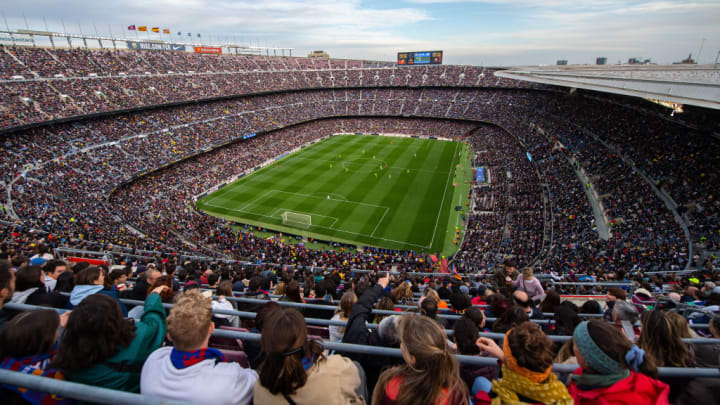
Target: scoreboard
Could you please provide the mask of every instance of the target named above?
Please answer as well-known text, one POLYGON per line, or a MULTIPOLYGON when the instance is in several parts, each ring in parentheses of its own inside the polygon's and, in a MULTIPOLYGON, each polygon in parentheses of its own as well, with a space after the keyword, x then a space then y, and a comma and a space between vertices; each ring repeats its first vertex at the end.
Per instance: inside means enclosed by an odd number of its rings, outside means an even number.
POLYGON ((442 64, 443 55, 443 51, 424 51, 420 52, 399 52, 397 65, 419 65, 438 64, 442 64))

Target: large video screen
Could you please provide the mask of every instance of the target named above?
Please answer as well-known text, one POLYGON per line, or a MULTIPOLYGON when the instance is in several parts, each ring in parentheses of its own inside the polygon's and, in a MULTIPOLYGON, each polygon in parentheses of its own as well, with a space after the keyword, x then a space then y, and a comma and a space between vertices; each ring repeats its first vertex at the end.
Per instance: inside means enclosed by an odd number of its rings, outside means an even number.
POLYGON ((417 65, 438 64, 442 64, 443 55, 443 51, 423 51, 419 52, 399 52, 397 65, 417 65))

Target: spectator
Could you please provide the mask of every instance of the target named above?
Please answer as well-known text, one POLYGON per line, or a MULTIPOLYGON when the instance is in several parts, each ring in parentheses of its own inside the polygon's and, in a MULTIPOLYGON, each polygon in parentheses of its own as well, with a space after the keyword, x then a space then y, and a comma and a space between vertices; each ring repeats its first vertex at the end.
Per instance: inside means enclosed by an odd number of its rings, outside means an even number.
POLYGON ((681 341, 681 337, 673 333, 672 323, 667 313, 661 310, 654 310, 643 316, 641 332, 638 341, 638 345, 647 352, 653 356, 659 367, 695 367, 695 359, 691 350, 681 341))
MULTIPOLYGON (((0 330, 0 368, 26 374, 37 375, 61 380, 65 379, 61 371, 48 367, 54 353, 54 349, 58 336, 58 328, 66 324, 69 313, 58 316, 56 311, 43 309, 24 312, 5 324, 0 330)), ((4 385, 0 390, 0 400, 6 404, 22 403, 43 404, 70 404, 74 401, 40 391, 29 390, 14 386, 4 385)))
POLYGON ((569 308, 563 305, 556 307, 554 314, 554 328, 548 334, 563 336, 568 336, 572 335, 576 327, 582 321, 576 312, 569 308))
POLYGON ((89 296, 95 294, 103 294, 115 300, 119 305, 124 316, 128 316, 128 311, 124 304, 120 302, 112 286, 106 289, 105 282, 105 273, 103 269, 94 266, 85 269, 76 274, 75 279, 75 285, 71 293, 68 306, 71 309, 78 305, 89 296))
POLYGON ((434 320, 444 330, 447 326, 447 321, 445 318, 441 318, 437 317, 438 308, 436 302, 432 298, 426 297, 421 297, 419 304, 420 310, 420 314, 434 320))
MULTIPOLYGON (((271 298, 267 294, 261 290, 261 286, 263 282, 263 277, 255 275, 251 277, 249 282, 248 287, 246 294, 245 293, 246 298, 268 300, 271 298)), ((256 312, 260 304, 240 302, 238 306, 239 311, 243 311, 256 312)))
MULTIPOLYGON (((229 311, 237 310, 236 304, 225 297, 233 297, 232 286, 232 282, 229 280, 224 280, 219 285, 215 293, 218 297, 218 299, 212 301, 212 309, 217 311, 217 309, 229 311)), ((221 326, 226 326, 239 327, 239 318, 235 315, 227 314, 213 313, 212 318, 216 327, 221 326)))
POLYGON ((315 295, 316 299, 308 301, 307 303, 317 305, 325 306, 328 308, 305 308, 305 316, 309 318, 324 319, 331 319, 334 314, 334 309, 335 305, 333 301, 332 289, 334 289, 334 284, 328 279, 324 279, 316 283, 315 288, 315 295))
POLYGON ((351 360, 339 355, 324 356, 320 342, 308 340, 305 320, 299 312, 291 308, 283 308, 272 313, 265 322, 261 339, 261 346, 267 357, 259 367, 259 377, 255 385, 254 396, 254 403, 259 405, 279 403, 285 401, 298 404, 346 404, 351 403, 360 404, 365 403, 366 394, 361 370, 351 360))
POLYGON ((607 310, 605 311, 604 318, 609 321, 614 321, 612 314, 613 314, 613 308, 616 301, 626 301, 626 292, 622 289, 618 287, 609 287, 606 297, 607 310))
POLYGON ((496 333, 505 333, 519 325, 529 321, 529 318, 527 312, 524 308, 517 306, 513 306, 504 312, 502 316, 493 323, 492 331, 496 333))
POLYGON ((56 292, 48 292, 43 283, 43 273, 40 266, 24 266, 15 273, 15 291, 10 302, 32 305, 49 306, 57 308, 64 308, 68 302, 68 298, 56 292))
POLYGON ((633 404, 668 404, 669 387, 664 383, 655 379, 657 372, 652 355, 646 354, 631 342, 617 329, 599 320, 584 321, 576 328, 573 337, 576 356, 581 367, 577 369, 571 378, 571 383, 568 390, 576 405, 624 403, 633 404))
POLYGON ((442 329, 434 322, 426 317, 406 316, 400 321, 399 332, 403 357, 406 363, 383 372, 373 392, 373 404, 383 405, 396 404, 400 405, 409 404, 462 404, 467 402, 468 391, 459 374, 457 361, 450 351, 446 343, 447 337, 442 329))
POLYGON ((560 305, 561 301, 560 295, 556 291, 551 289, 547 291, 545 297, 540 304, 539 307, 540 312, 546 313, 550 313, 554 312, 555 308, 560 305))
POLYGON ((612 319, 618 329, 622 330, 628 339, 632 342, 636 342, 640 330, 636 327, 639 317, 638 312, 632 304, 625 301, 615 301, 613 308, 613 317, 612 319))
MULTIPOLYGON (((481 353, 476 343, 479 332, 478 328, 473 321, 465 317, 455 321, 453 328, 453 340, 456 345, 458 354, 465 355, 476 355, 486 357, 488 353, 481 353)), ((481 366, 466 364, 460 364, 460 375, 467 387, 472 397, 477 395, 479 390, 489 391, 490 380, 498 378, 498 368, 495 366, 481 366)))
POLYGON ((286 301, 290 302, 303 303, 301 295, 301 290, 299 282, 296 280, 291 280, 287 285, 284 295, 280 299, 280 301, 286 301))
MULTIPOLYGON (((695 355, 686 344, 673 331, 671 322, 666 312, 659 309, 655 309, 644 314, 642 318, 642 325, 641 332, 637 341, 637 345, 653 357, 659 367, 696 367, 695 355)), ((692 378, 681 377, 663 379, 670 385, 670 402, 675 403, 676 398, 686 390, 692 378)))
MULTIPOLYGON (((376 329, 369 330, 366 325, 366 321, 370 317, 373 305, 389 283, 387 274, 377 279, 377 284, 367 289, 354 305, 350 314, 342 340, 343 343, 358 344, 385 347, 399 347, 397 330, 398 316, 392 316, 383 320, 376 329)), ((391 366, 398 364, 400 360, 395 358, 365 355, 353 354, 350 358, 359 362, 367 374, 368 390, 372 391, 382 369, 391 366)))
POLYGON ((74 288, 75 284, 74 280, 76 275, 71 271, 66 271, 58 276, 54 292, 61 293, 71 293, 74 288))
POLYGON ((580 309, 580 314, 591 314, 595 315, 602 314, 602 310, 600 305, 597 301, 590 299, 583 303, 583 304, 580 309))
MULTIPOLYGON (((690 344, 689 348, 696 362, 696 367, 707 368, 717 368, 720 351, 720 345, 716 344, 690 344)), ((681 339, 700 338, 688 325, 688 321, 681 314, 674 312, 666 312, 665 314, 670 324, 671 334, 681 339)))
POLYGON ((483 312, 478 308, 472 307, 474 308, 468 308, 465 313, 464 317, 472 321, 473 323, 479 331, 487 331, 485 328, 486 320, 483 312))
POLYGON ((521 307, 527 314, 529 319, 543 319, 543 313, 533 307, 533 302, 529 298, 528 294, 522 290, 518 290, 513 293, 513 300, 514 304, 521 307))
POLYGON ((512 283, 512 286, 526 293, 534 303, 540 303, 545 297, 545 292, 539 280, 533 277, 533 269, 529 267, 525 267, 512 283))
POLYGON ((526 322, 508 331, 505 336, 501 350, 493 340, 486 338, 480 338, 477 342, 480 349, 487 352, 504 362, 501 368, 502 379, 492 381, 491 395, 496 395, 496 402, 499 398, 500 403, 514 403, 521 402, 553 404, 572 404, 573 402, 566 388, 551 371, 554 355, 552 348, 553 344, 539 328, 536 324, 526 322))
POLYGON ((61 260, 49 260, 45 265, 43 269, 45 273, 44 282, 46 288, 48 292, 54 291, 58 278, 61 274, 67 270, 67 266, 65 262, 61 260))
MULTIPOLYGON (((339 308, 339 312, 335 314, 331 320, 342 321, 348 321, 352 308, 358 299, 355 293, 351 291, 346 291, 343 295, 340 301, 339 308)), ((330 340, 334 342, 341 341, 345 331, 345 326, 330 325, 329 328, 330 340)))
MULTIPOLYGON (((204 297, 198 290, 181 294, 167 319, 168 336, 175 347, 163 347, 156 350, 149 356, 142 368, 140 383, 142 393, 169 399, 197 403, 228 404, 248 404, 252 402, 253 389, 257 376, 255 371, 242 368, 238 363, 228 363, 223 354, 218 350, 208 347, 209 339, 215 328, 212 319, 211 299, 204 297)), ((231 288, 230 282, 226 280, 228 284, 227 288, 231 288)))
POLYGON ((139 392, 140 384, 140 374, 143 363, 152 352, 161 346, 166 334, 165 311, 162 306, 159 294, 169 287, 163 286, 154 290, 145 301, 143 317, 140 322, 134 323, 124 318, 117 301, 105 295, 99 294, 88 296, 71 313, 56 355, 50 366, 63 370, 68 380, 81 383, 131 392, 139 392))
POLYGON ((0 328, 11 318, 11 314, 3 307, 5 303, 11 299, 14 293, 15 287, 15 273, 8 265, 5 261, 0 261, 0 328))
MULTIPOLYGON (((384 295, 379 301, 376 305, 376 310, 389 311, 395 311, 395 306, 393 301, 390 296, 384 295)), ((380 324, 383 320, 392 315, 384 314, 376 314, 373 318, 373 323, 380 324)))
MULTIPOLYGON (((159 293, 162 303, 167 304, 172 303, 175 296, 175 292, 172 288, 173 285, 171 277, 167 276, 161 276, 160 278, 156 279, 154 283, 148 288, 147 295, 150 295, 157 287, 165 286, 169 287, 159 293)), ((128 318, 132 318, 137 322, 141 320, 144 313, 144 307, 138 305, 128 312, 128 318)), ((170 308, 166 309, 166 313, 170 313, 170 308)))
POLYGON ((116 291, 119 293, 127 289, 127 271, 123 268, 119 269, 114 269, 110 271, 109 276, 111 284, 115 287, 116 291))
POLYGON ((153 269, 148 269, 143 272, 137 279, 137 281, 133 289, 124 291, 120 294, 120 298, 125 298, 135 300, 144 300, 150 287, 163 274, 158 271, 153 269))

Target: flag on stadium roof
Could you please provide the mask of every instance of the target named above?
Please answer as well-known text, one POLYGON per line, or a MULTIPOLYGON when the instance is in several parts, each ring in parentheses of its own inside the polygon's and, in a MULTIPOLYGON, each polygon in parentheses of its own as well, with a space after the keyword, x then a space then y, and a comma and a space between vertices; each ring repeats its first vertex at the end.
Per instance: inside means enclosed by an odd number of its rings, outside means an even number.
POLYGON ((188 32, 188 36, 192 36, 192 33, 188 32))
POLYGON ((157 33, 161 32, 160 31, 160 28, 158 27, 153 27, 151 28, 152 32, 157 33))
POLYGON ((178 32, 178 34, 176 35, 181 36, 182 34, 182 32, 178 32))
POLYGON ((136 30, 136 26, 134 25, 130 25, 129 27, 128 25, 128 30, 136 30))
POLYGON ((147 31, 147 26, 139 26, 138 29, 138 31, 145 32, 147 31))
POLYGON ((166 34, 170 34, 170 29, 163 29, 163 33, 166 34))

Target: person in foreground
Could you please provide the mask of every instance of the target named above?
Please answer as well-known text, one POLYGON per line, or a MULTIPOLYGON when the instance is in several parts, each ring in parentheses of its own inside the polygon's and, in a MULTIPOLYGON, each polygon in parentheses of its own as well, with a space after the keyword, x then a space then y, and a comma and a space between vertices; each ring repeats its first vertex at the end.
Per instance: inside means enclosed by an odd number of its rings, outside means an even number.
POLYGON ((580 366, 571 377, 570 394, 577 405, 594 404, 630 404, 635 405, 668 404, 669 386, 653 378, 658 374, 652 358, 628 340, 621 331, 602 321, 594 320, 582 322, 575 330, 573 336, 575 354, 580 366))
MULTIPOLYGON (((64 379, 62 371, 48 367, 52 357, 55 353, 55 348, 58 337, 58 329, 66 323, 69 312, 59 316, 57 312, 53 310, 42 309, 24 312, 16 316, 0 329, 0 368, 26 374, 37 375, 60 380, 64 379)), ((3 384, 0 388, 0 404, 19 404, 24 403, 48 405, 72 404, 73 400, 40 391, 35 391, 20 387, 3 384)))
POLYGON ((140 374, 143 363, 152 352, 161 346, 166 333, 165 313, 159 294, 168 286, 163 286, 155 289, 146 299, 144 305, 144 313, 140 322, 135 323, 131 320, 124 318, 119 305, 115 299, 103 294, 92 294, 83 299, 73 310, 68 320, 57 354, 51 363, 51 367, 63 370, 67 380, 92 385, 131 392, 140 392, 140 374))
POLYGON ((487 338, 479 338, 476 343, 481 351, 485 351, 503 361, 501 369, 502 373, 502 380, 493 380, 490 395, 493 405, 506 404, 542 403, 560 405, 571 405, 573 401, 563 383, 559 381, 552 371, 552 364, 554 359, 553 344, 535 323, 525 322, 506 332, 502 349, 492 340, 487 338))
POLYGON ((380 405, 428 404, 450 405, 467 404, 469 395, 466 385, 460 377, 458 363, 446 344, 447 336, 437 323, 428 317, 408 315, 401 317, 399 328, 400 346, 405 364, 391 368, 382 373, 373 392, 373 404, 380 405))
POLYGON ((211 298, 206 298, 197 290, 191 290, 181 295, 167 319, 168 338, 173 342, 174 347, 163 347, 155 351, 149 356, 142 369, 141 380, 141 393, 165 398, 196 403, 229 404, 249 404, 252 400, 253 387, 257 378, 256 371, 242 368, 238 363, 228 363, 221 351, 207 347, 210 337, 215 329, 212 320, 211 298))
POLYGON ((308 340, 306 324, 303 315, 293 308, 277 309, 264 321, 261 338, 261 348, 267 355, 259 369, 259 377, 254 388, 254 403, 259 405, 270 404, 310 405, 315 404, 331 405, 350 404, 365 404, 365 379, 359 368, 349 359, 339 355, 324 356, 321 342, 308 340))

